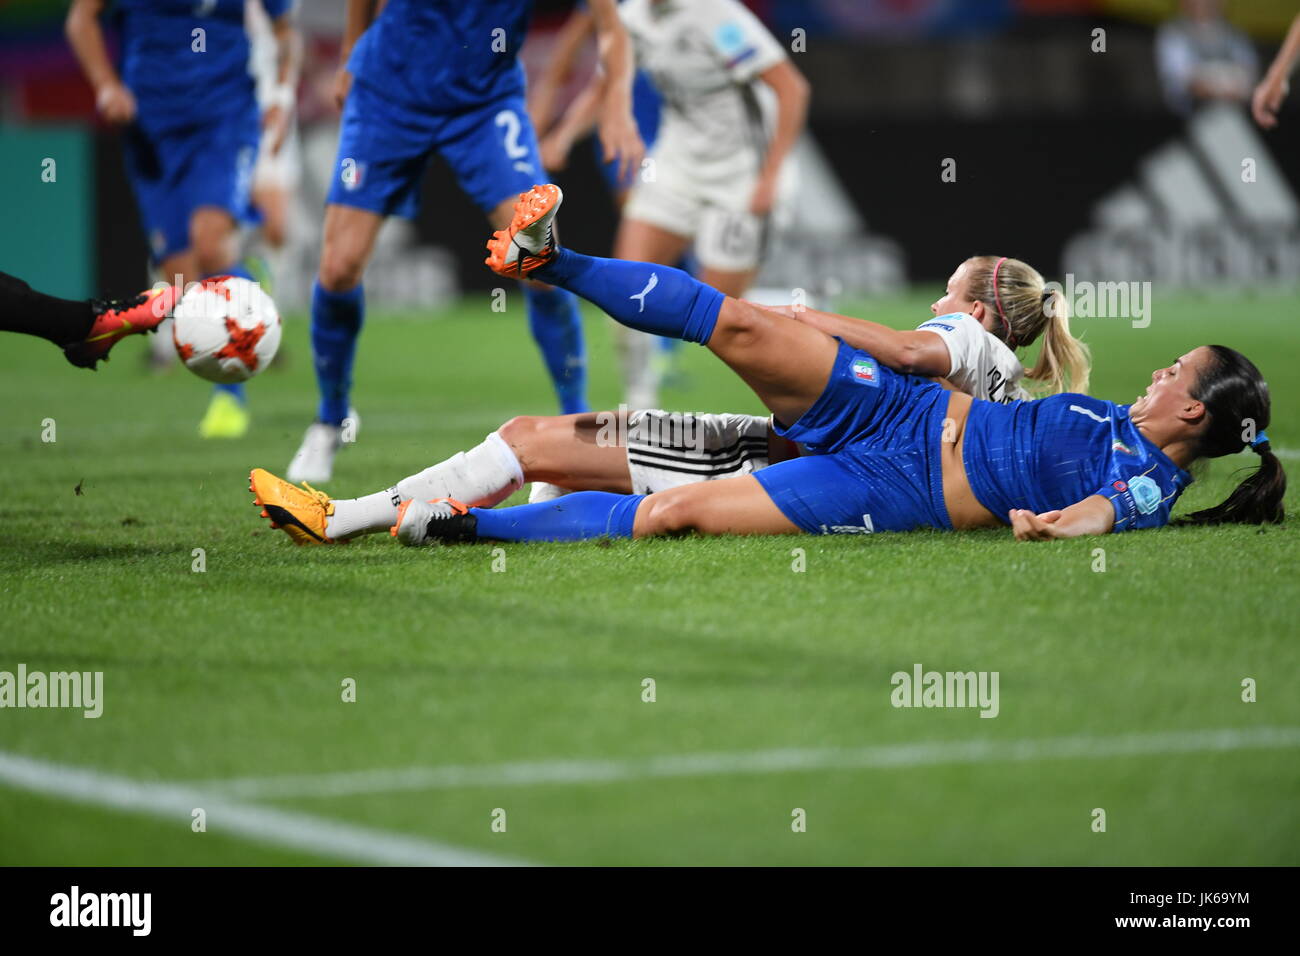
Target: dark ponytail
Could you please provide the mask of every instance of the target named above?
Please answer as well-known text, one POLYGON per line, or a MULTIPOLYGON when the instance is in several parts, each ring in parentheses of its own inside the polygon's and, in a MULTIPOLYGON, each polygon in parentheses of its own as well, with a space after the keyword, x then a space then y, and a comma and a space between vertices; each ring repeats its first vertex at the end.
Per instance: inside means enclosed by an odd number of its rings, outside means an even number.
POLYGON ((1284 515, 1283 500, 1286 488, 1286 476, 1264 433, 1270 422, 1270 400, 1267 386, 1257 368, 1242 354, 1224 346, 1211 345, 1212 360, 1201 372, 1190 394, 1205 405, 1208 413, 1207 429, 1201 438, 1199 456, 1213 458, 1235 453, 1248 446, 1260 455, 1260 467, 1241 482, 1228 498, 1217 506, 1191 514, 1182 519, 1183 523, 1200 524, 1243 523, 1247 524, 1282 523, 1284 515))

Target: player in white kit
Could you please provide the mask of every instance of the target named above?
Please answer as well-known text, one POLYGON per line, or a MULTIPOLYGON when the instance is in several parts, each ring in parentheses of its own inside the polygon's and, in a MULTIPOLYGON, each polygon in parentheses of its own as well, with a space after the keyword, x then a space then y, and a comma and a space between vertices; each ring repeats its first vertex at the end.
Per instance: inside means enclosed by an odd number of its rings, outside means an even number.
MULTIPOLYGON (((301 178, 301 150, 295 114, 296 90, 290 85, 279 82, 279 70, 273 26, 259 2, 248 0, 245 24, 250 43, 250 68, 256 84, 256 96, 265 120, 252 182, 252 202, 262 217, 260 236, 265 246, 273 284, 284 276, 285 258, 290 237, 292 204, 301 178)), ((290 53, 296 63, 301 63, 301 39, 297 37, 290 53)))
MULTIPOLYGON (((789 193, 793 171, 787 159, 804 126, 810 87, 778 41, 739 0, 623 0, 618 11, 633 42, 637 67, 647 72, 664 101, 658 137, 632 185, 614 247, 615 258, 675 265, 693 244, 700 280, 730 296, 741 297, 752 283, 762 259, 771 216, 783 192, 789 193)), ((658 383, 653 364, 654 337, 618 327, 628 403, 634 407, 656 404, 658 383)), ((595 87, 560 121, 562 154, 587 125, 595 87)))
MULTIPOLYGON (((733 414, 685 414, 654 409, 550 417, 530 416, 511 419, 481 444, 400 481, 394 487, 358 499, 334 500, 322 492, 304 491, 260 470, 253 475, 258 504, 271 503, 293 515, 298 526, 281 525, 297 543, 328 543, 390 528, 403 501, 449 497, 477 507, 493 507, 530 482, 564 492, 586 490, 649 494, 692 483, 749 474, 802 453, 797 445, 775 434, 768 416, 733 414)), ((934 316, 911 331, 897 330, 861 319, 793 307, 776 309, 874 355, 884 366, 912 374, 944 378, 952 387, 978 398, 1005 403, 1033 397, 1021 382, 1030 379, 1039 395, 1087 390, 1090 368, 1087 348, 1070 334, 1066 304, 1060 292, 1048 289, 1040 273, 1018 259, 984 256, 964 261, 950 278, 944 295, 930 306, 934 316), (1026 372, 1013 350, 1030 345, 1043 338, 1037 365, 1026 372)))

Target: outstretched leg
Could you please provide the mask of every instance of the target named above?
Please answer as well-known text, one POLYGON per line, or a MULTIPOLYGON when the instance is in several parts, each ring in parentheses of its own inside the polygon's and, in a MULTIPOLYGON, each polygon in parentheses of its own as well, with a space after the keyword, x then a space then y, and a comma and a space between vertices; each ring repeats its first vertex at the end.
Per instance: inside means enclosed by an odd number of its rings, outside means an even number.
POLYGON ((328 544, 390 529, 397 521, 400 507, 405 501, 450 498, 489 508, 501 502, 529 481, 549 481, 573 488, 589 488, 624 494, 632 489, 625 446, 617 437, 627 434, 613 413, 588 413, 557 417, 519 417, 509 421, 480 444, 399 481, 394 486, 357 499, 336 499, 313 489, 304 490, 259 468, 250 474, 250 489, 274 527, 284 529, 297 544, 328 544))
POLYGON ((537 541, 568 542, 605 537, 614 538, 643 537, 694 532, 711 535, 734 534, 796 534, 802 530, 782 514, 766 491, 752 475, 682 486, 652 495, 624 495, 595 492, 579 492, 554 501, 497 509, 466 508, 453 501, 410 501, 401 508, 395 533, 405 545, 422 545, 440 541, 537 541))
POLYGON ((542 186, 522 196, 509 229, 499 231, 489 243, 489 266, 502 275, 529 275, 573 292, 603 309, 616 320, 633 329, 704 344, 737 372, 784 424, 793 424, 820 396, 830 376, 837 353, 836 340, 796 320, 726 296, 677 269, 652 263, 623 261, 585 256, 556 246, 550 224, 563 196, 556 186, 542 186))
POLYGON ((562 248, 551 263, 538 271, 544 278, 593 302, 621 323, 632 328, 704 344, 741 376, 770 410, 785 424, 793 424, 820 396, 831 373, 837 352, 836 340, 814 328, 751 303, 726 297, 680 270, 660 265, 589 257, 562 248))
POLYGON ((94 368, 99 360, 106 359, 113 345, 126 335, 154 331, 173 306, 180 292, 174 287, 160 287, 126 300, 68 300, 39 292, 17 277, 0 272, 0 331, 9 331, 38 336, 62 348, 69 363, 79 367, 94 368))

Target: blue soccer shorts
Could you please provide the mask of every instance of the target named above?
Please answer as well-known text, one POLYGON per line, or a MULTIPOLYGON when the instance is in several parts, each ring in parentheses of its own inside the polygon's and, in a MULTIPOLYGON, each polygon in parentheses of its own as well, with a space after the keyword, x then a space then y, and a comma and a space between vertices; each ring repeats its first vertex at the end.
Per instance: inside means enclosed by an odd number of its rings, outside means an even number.
POLYGON ((791 426, 773 423, 778 434, 804 445, 809 454, 755 472, 755 477, 787 518, 807 532, 823 534, 913 530, 921 527, 952 528, 944 500, 940 450, 949 393, 936 383, 887 370, 872 356, 841 342, 833 370, 820 398, 791 426))
POLYGON ((427 113, 389 99, 369 84, 358 80, 353 83, 344 107, 336 167, 326 202, 368 210, 383 216, 414 218, 418 210, 420 184, 428 162, 435 153, 446 159, 465 194, 486 213, 544 179, 537 140, 522 95, 504 96, 474 109, 444 114, 427 113))
POLYGON ((190 219, 199 207, 215 207, 226 210, 237 223, 257 220, 251 202, 252 175, 256 162, 260 130, 259 115, 252 111, 235 116, 211 119, 198 126, 163 132, 147 131, 137 123, 128 128, 123 140, 126 171, 133 188, 155 264, 190 247, 190 219))

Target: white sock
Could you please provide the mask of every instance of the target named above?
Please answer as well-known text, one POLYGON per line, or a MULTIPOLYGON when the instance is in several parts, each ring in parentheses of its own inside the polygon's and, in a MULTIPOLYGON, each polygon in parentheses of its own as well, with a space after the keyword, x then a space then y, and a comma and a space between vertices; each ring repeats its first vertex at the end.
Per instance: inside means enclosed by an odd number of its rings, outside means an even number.
POLYGON ((336 540, 363 534, 369 534, 387 531, 395 524, 401 499, 395 487, 355 499, 340 499, 333 502, 335 509, 333 514, 326 520, 326 536, 336 540))
POLYGON ((623 374, 625 401, 629 408, 634 410, 658 407, 659 399, 660 373, 654 362, 654 356, 657 346, 656 337, 649 334, 620 327, 618 342, 619 356, 623 374))
POLYGON ((388 530, 396 522, 398 507, 402 501, 413 499, 426 501, 438 498, 452 498, 474 507, 491 507, 507 498, 525 483, 522 468, 510 445, 494 431, 479 445, 399 481, 393 488, 355 499, 334 500, 335 511, 327 521, 326 532, 333 539, 388 530))
POLYGON ((429 500, 446 497, 453 498, 473 507, 491 507, 507 498, 524 485, 524 474, 518 458, 508 444, 497 432, 492 432, 481 444, 398 482, 396 488, 403 499, 429 500))
POLYGON ((533 503, 548 501, 572 493, 571 490, 549 483, 536 481, 531 484, 528 502, 533 503))

